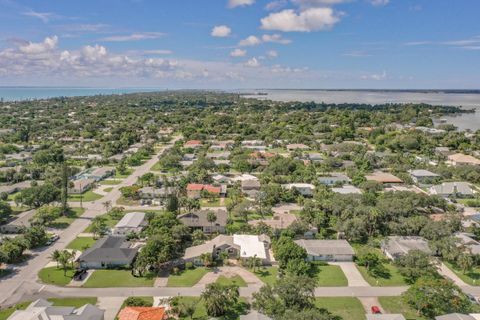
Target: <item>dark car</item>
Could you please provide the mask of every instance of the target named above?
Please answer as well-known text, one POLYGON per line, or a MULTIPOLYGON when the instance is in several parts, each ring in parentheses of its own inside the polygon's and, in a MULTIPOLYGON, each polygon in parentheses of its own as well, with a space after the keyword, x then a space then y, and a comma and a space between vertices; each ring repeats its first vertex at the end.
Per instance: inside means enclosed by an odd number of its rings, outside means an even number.
POLYGON ((73 276, 73 279, 76 281, 81 281, 86 277, 87 273, 87 269, 79 269, 77 270, 76 270, 73 276))

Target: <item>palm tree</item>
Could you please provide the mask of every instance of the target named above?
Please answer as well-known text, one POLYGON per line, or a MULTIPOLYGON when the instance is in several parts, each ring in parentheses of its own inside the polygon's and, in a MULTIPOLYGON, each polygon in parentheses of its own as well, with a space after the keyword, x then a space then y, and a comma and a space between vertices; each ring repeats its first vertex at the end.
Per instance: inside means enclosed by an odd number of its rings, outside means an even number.
POLYGON ((205 253, 200 256, 200 257, 205 267, 210 267, 213 263, 213 258, 211 253, 205 253))
POLYGON ((58 250, 54 250, 50 256, 50 258, 51 260, 56 262, 57 264, 57 269, 59 266, 59 259, 61 252, 58 250))
POLYGON ((180 316, 184 317, 188 317, 189 319, 193 319, 193 316, 196 310, 196 307, 197 303, 193 301, 182 301, 178 306, 178 312, 180 316))
POLYGON ((213 232, 213 224, 217 221, 217 217, 215 213, 216 212, 210 211, 207 214, 207 221, 211 223, 211 228, 210 232, 213 232))
POLYGON ((102 203, 107 213, 109 211, 112 205, 112 203, 109 199, 108 201, 106 201, 102 203))
POLYGON ((467 273, 466 272, 471 270, 473 266, 473 260, 470 254, 463 252, 465 253, 460 254, 457 259, 457 263, 462 270, 463 274, 467 273))

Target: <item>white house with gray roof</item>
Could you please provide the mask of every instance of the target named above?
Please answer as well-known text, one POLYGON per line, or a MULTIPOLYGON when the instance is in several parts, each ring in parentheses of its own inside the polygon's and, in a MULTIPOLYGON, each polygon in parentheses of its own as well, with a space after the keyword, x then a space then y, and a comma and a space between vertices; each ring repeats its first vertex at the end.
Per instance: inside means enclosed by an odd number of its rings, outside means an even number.
POLYGON ((437 182, 438 184, 438 181, 440 177, 441 176, 430 171, 422 169, 417 169, 415 170, 410 170, 408 171, 413 181, 418 184, 431 184, 437 182))
POLYGON ((478 318, 468 315, 457 313, 450 313, 452 314, 448 314, 440 316, 435 317, 435 320, 474 320, 478 319, 478 318))
POLYGON ((431 195, 438 195, 444 197, 448 197, 455 196, 468 198, 469 197, 473 197, 476 192, 473 189, 470 183, 466 182, 445 182, 441 184, 433 186, 428 190, 431 195))
POLYGON ((69 307, 59 307, 53 306, 53 303, 43 299, 40 299, 33 302, 24 310, 17 310, 6 319, 9 320, 104 320, 104 311, 93 305, 87 304, 79 308, 69 307))
POLYGON ((412 250, 418 250, 428 254, 433 254, 427 242, 424 238, 416 236, 389 236, 382 242, 381 247, 382 251, 389 259, 394 260, 406 254, 412 250))
POLYGON ((349 243, 345 240, 306 240, 302 239, 300 240, 296 240, 295 243, 307 251, 307 259, 310 261, 352 261, 355 253, 353 249, 349 243))
POLYGON ((147 226, 147 222, 145 218, 145 212, 127 212, 122 218, 115 226, 112 233, 115 235, 127 235, 131 233, 140 233, 143 229, 143 228, 147 226))
POLYGON ((130 242, 128 242, 124 236, 108 236, 99 240, 90 248, 84 251, 77 260, 82 268, 99 269, 112 268, 119 267, 130 266, 134 260, 138 252, 138 248, 132 248, 130 242))

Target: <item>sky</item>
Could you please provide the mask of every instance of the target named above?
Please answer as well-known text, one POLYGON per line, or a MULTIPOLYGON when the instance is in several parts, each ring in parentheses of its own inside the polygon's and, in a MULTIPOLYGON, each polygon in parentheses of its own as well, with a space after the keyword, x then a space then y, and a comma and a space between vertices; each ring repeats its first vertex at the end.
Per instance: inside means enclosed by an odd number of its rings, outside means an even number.
POLYGON ((480 0, 85 0, 77 1, 55 0, 0 0, 0 86, 61 86, 187 88, 210 89, 273 88, 346 89, 480 89, 480 0))

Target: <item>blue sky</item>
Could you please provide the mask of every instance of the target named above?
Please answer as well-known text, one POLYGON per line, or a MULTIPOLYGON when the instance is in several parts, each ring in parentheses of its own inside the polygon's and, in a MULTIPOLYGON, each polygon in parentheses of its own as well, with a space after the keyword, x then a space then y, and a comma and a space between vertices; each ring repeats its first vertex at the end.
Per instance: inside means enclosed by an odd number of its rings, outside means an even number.
POLYGON ((184 88, 395 88, 461 88, 480 89, 480 0, 203 0, 88 0, 76 1, 54 0, 0 0, 0 85, 81 86, 184 88))

